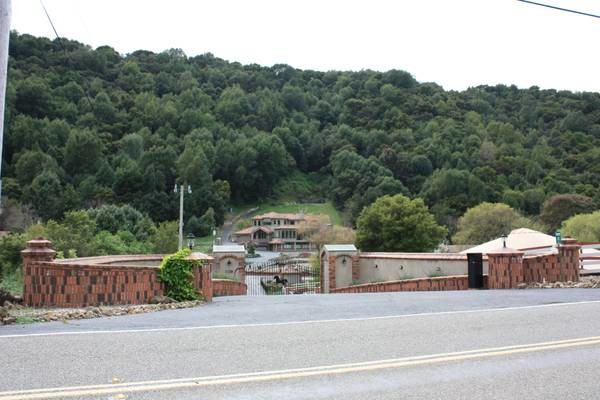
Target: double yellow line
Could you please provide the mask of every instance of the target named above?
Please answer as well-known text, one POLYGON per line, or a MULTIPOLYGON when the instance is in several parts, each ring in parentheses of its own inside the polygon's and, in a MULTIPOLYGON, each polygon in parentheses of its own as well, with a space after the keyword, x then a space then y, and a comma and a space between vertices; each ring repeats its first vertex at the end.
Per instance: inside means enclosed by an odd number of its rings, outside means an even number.
POLYGON ((340 364, 324 366, 252 373, 214 376, 134 382, 130 383, 108 384, 9 391, 0 392, 0 400, 28 400, 62 398, 88 396, 113 395, 129 393, 159 391, 178 389, 186 389, 281 380, 373 371, 379 370, 427 365, 485 358, 507 356, 576 347, 596 345, 600 344, 600 336, 510 346, 410 357, 355 363, 340 364))

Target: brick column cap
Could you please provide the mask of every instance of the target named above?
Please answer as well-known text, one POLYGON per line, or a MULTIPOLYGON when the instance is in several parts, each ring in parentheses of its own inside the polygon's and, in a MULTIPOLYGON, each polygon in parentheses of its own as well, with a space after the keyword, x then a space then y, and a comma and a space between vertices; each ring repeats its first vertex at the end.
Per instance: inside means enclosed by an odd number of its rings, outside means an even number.
POLYGON ((23 255, 36 254, 40 254, 55 255, 56 251, 52 249, 52 242, 48 240, 41 238, 36 238, 38 239, 31 240, 26 243, 26 249, 22 250, 21 253, 23 255))
POLYGON ((30 240, 26 242, 28 248, 29 247, 51 247, 52 243, 52 242, 42 237, 38 237, 38 238, 30 240))
POLYGON ((570 237, 566 237, 561 240, 561 242, 558 246, 559 249, 577 249, 581 247, 581 246, 576 239, 570 237))
POLYGON ((511 248, 499 248, 499 249, 487 252, 486 254, 489 256, 521 256, 525 254, 523 251, 511 248))

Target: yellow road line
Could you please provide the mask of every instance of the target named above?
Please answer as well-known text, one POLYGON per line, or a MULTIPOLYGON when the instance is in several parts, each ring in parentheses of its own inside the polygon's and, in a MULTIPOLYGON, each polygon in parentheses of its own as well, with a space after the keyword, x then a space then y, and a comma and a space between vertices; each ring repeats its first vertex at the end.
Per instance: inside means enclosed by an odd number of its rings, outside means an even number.
POLYGON ((417 366, 494 357, 506 356, 584 346, 600 345, 600 336, 590 337, 512 346, 499 347, 456 352, 355 363, 304 368, 241 374, 188 378, 134 382, 129 383, 50 388, 40 389, 8 391, 0 392, 0 400, 29 400, 104 395, 205 387, 210 386, 250 383, 321 376, 373 371, 377 370, 417 366))

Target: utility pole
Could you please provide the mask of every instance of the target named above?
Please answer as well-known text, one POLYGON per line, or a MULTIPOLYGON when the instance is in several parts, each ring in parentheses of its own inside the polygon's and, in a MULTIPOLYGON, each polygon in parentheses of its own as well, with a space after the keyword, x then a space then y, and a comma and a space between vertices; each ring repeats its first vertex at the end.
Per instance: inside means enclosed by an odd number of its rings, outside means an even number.
POLYGON ((187 190, 188 194, 192 194, 192 190, 190 185, 182 184, 179 185, 175 184, 174 191, 176 194, 179 190, 180 196, 179 219, 179 239, 178 248, 180 251, 183 247, 183 216, 184 194, 187 185, 187 190))
POLYGON ((1 198, 2 190, 1 161, 3 146, 4 120, 5 108, 5 98, 7 82, 8 54, 10 31, 11 9, 11 0, 0 0, 0 214, 2 210, 1 198))

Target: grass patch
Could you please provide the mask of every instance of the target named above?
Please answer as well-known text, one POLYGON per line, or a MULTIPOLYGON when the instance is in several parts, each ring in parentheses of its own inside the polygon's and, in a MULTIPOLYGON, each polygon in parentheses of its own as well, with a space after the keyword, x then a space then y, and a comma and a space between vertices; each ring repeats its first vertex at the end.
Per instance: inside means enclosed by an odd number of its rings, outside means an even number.
POLYGON ((0 287, 15 295, 22 295, 23 289, 23 280, 22 275, 20 270, 19 270, 11 274, 4 276, 0 282, 0 287))
POLYGON ((266 202, 258 205, 258 209, 252 215, 257 215, 270 212, 287 213, 298 213, 303 212, 306 214, 323 214, 328 215, 331 221, 335 225, 342 225, 342 219, 340 214, 333 206, 331 202, 319 203, 301 203, 289 202, 285 203, 277 202, 266 202))
POLYGON ((442 272, 436 271, 437 272, 432 272, 427 275, 430 278, 441 277, 446 276, 446 274, 442 272))
MULTIPOLYGON (((214 237, 211 235, 208 236, 196 238, 194 239, 195 243, 193 250, 194 251, 196 252, 209 253, 212 251, 214 237)), ((184 245, 186 240, 184 237, 184 245)))
POLYGON ((212 275, 212 279, 222 279, 226 280, 239 281, 239 277, 232 275, 234 274, 222 273, 213 273, 212 275))
POLYGON ((30 324, 38 321, 34 316, 30 315, 19 315, 15 316, 16 320, 16 324, 30 324))

